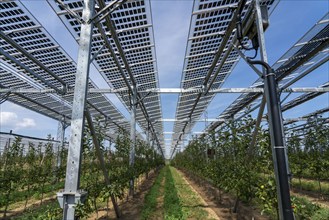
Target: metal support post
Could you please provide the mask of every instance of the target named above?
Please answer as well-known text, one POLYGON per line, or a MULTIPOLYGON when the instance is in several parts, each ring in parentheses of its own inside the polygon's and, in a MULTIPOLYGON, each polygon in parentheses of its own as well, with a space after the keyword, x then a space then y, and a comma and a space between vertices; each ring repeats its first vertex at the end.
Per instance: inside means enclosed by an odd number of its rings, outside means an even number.
POLYGON ((268 114, 269 118, 269 126, 273 156, 274 165, 277 188, 278 199, 279 213, 279 219, 286 220, 290 220, 294 219, 293 211, 291 205, 290 193, 287 169, 287 165, 286 161, 282 117, 281 108, 278 93, 279 95, 278 86, 276 80, 276 76, 274 72, 271 67, 267 63, 267 57, 265 45, 264 30, 263 31, 262 17, 260 7, 259 0, 255 0, 256 16, 256 23, 262 61, 249 61, 253 64, 260 64, 263 66, 264 78, 264 87, 267 105, 268 114))
MULTIPOLYGON (((129 165, 133 174, 134 175, 135 175, 134 170, 135 153, 136 135, 136 115, 137 93, 137 89, 135 85, 133 88, 133 92, 131 102, 132 102, 131 105, 131 129, 130 136, 131 134, 130 140, 131 138, 131 146, 129 160, 129 165)), ((129 195, 132 196, 134 195, 134 177, 132 176, 129 183, 129 195)))
MULTIPOLYGON (((84 122, 84 110, 86 105, 86 101, 90 64, 89 66, 90 57, 93 23, 88 23, 86 22, 81 25, 81 31, 79 45, 77 68, 72 111, 71 128, 71 137, 70 137, 68 154, 65 183, 64 192, 57 193, 58 199, 60 204, 63 209, 63 220, 75 220, 75 207, 78 203, 83 202, 87 193, 84 191, 79 189, 80 185, 80 175, 82 151, 84 122)), ((95 7, 95 0, 84 0, 84 3, 82 17, 84 21, 88 21, 93 16, 95 7)))
MULTIPOLYGON (((146 134, 146 142, 149 148, 150 146, 150 130, 149 121, 148 124, 146 134)), ((148 162, 151 158, 148 157, 148 154, 146 157, 146 161, 148 162)), ((146 179, 148 179, 149 178, 148 171, 146 173, 146 179)))
MULTIPOLYGON (((92 118, 89 111, 87 109, 86 111, 86 117, 92 138, 95 148, 100 165, 101 168, 104 176, 105 184, 108 186, 110 186, 110 181, 108 173, 108 171, 106 168, 105 163, 102 152, 101 151, 98 139, 97 140, 97 135, 94 128, 92 118)), ((111 197, 111 201, 113 205, 116 215, 117 218, 120 218, 121 214, 120 215, 120 211, 114 196, 112 194, 111 197)))
POLYGON ((261 123, 264 110, 265 109, 266 99, 265 95, 263 95, 261 103, 259 107, 259 110, 255 125, 255 128, 252 136, 252 140, 249 147, 249 156, 252 156, 255 151, 255 147, 257 139, 258 132, 260 124, 261 123))
POLYGON ((150 145, 151 143, 151 148, 153 151, 153 159, 154 161, 156 157, 156 153, 154 145, 155 141, 153 135, 152 136, 151 141, 150 145))
POLYGON ((62 160, 61 155, 64 145, 65 133, 65 129, 66 131, 67 126, 64 122, 60 121, 58 122, 57 139, 59 142, 57 146, 57 157, 56 168, 58 169, 61 165, 62 160))
POLYGON ((278 200, 280 219, 289 220, 294 219, 293 212, 291 207, 290 190, 289 185, 288 166, 287 162, 285 144, 283 131, 282 116, 281 107, 279 102, 278 91, 278 86, 275 77, 274 71, 267 71, 265 78, 265 86, 268 112, 270 133, 275 172, 277 186, 278 200))

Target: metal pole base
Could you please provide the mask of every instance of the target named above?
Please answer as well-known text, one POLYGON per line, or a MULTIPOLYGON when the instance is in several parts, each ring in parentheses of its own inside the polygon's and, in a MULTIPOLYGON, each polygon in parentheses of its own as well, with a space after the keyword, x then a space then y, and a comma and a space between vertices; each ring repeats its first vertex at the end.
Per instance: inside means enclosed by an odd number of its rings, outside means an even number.
POLYGON ((87 192, 83 190, 78 190, 78 192, 67 192, 61 191, 57 193, 57 198, 61 208, 63 209, 63 219, 68 220, 74 220, 75 218, 74 213, 76 205, 80 203, 80 204, 85 202, 87 196, 87 192))

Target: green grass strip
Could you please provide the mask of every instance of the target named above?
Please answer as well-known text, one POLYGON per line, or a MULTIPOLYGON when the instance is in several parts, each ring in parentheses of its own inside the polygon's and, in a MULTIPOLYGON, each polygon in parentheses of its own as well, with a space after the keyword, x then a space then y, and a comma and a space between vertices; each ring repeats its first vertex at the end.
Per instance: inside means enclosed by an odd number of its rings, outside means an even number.
POLYGON ((167 165, 164 169, 165 169, 165 175, 166 181, 165 179, 164 204, 164 219, 168 220, 177 219, 184 219, 183 216, 182 209, 180 201, 175 184, 171 171, 167 165))
MULTIPOLYGON (((299 181, 300 180, 296 177, 292 179, 292 185, 294 189, 300 189, 315 192, 320 193, 320 188, 319 183, 317 180, 313 180, 301 179, 300 183, 299 181)), ((322 181, 321 183, 320 181, 321 189, 321 193, 328 196, 329 194, 329 183, 327 182, 322 181)))
POLYGON ((152 187, 145 197, 144 204, 141 214, 141 219, 149 219, 150 215, 156 210, 157 206, 157 199, 161 185, 161 183, 164 177, 165 172, 164 169, 162 169, 156 179, 152 187))

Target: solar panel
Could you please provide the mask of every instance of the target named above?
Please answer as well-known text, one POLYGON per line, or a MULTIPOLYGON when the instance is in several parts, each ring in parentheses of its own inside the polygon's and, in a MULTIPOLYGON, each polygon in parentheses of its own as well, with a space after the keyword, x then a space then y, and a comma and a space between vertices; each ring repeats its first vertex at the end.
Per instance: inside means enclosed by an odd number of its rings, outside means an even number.
MULTIPOLYGON (((128 1, 112 12, 110 16, 113 23, 122 48, 139 90, 145 90, 159 87, 153 31, 151 16, 150 0, 138 0, 136 1, 128 1)), ((103 48, 93 63, 111 88, 119 89, 127 87, 125 81, 120 72, 119 68, 111 55, 109 48, 105 47, 103 49, 104 41, 96 26, 94 27, 92 39, 92 47, 91 51, 93 55, 103 48)), ((52 1, 48 1, 71 33, 78 42, 80 31, 80 23, 76 18, 66 11, 59 5, 52 1)), ((149 116, 150 120, 154 122, 159 120, 162 116, 160 105, 160 98, 159 94, 155 93, 148 96, 144 99, 145 106, 149 116)), ((67 6, 71 10, 82 16, 82 1, 72 0, 63 1, 67 6)), ((148 130, 148 123, 139 107, 137 107, 136 120, 142 129, 148 130)), ((106 24, 102 20, 101 25, 108 37, 107 39, 116 53, 118 53, 118 49, 114 41, 110 35, 110 30, 107 29, 106 24)), ((129 94, 116 94, 128 110, 130 107, 130 98, 129 94)), ((162 123, 154 123, 155 130, 159 135, 160 142, 164 145, 163 136, 163 127, 162 123)), ((117 57, 126 77, 129 79, 129 74, 122 58, 118 55, 117 57)), ((105 1, 106 5, 112 1, 105 1)))
MULTIPOLYGON (((303 103, 317 97, 318 96, 322 94, 323 93, 313 92, 311 93, 307 93, 297 97, 283 105, 282 106, 282 111, 285 111, 303 103)), ((320 86, 321 87, 329 87, 329 82, 326 82, 326 83, 320 86)))
MULTIPOLYGON (((239 54, 235 51, 231 51, 226 59, 224 64, 220 67, 219 65, 224 58, 224 53, 220 54, 220 57, 211 73, 209 71, 218 50, 220 46, 224 46, 224 52, 233 41, 234 34, 232 31, 226 43, 223 39, 225 34, 232 19, 233 9, 237 6, 239 1, 235 0, 224 1, 220 0, 213 0, 209 1, 201 0, 196 0, 194 3, 187 46, 187 50, 184 62, 183 70, 183 74, 181 82, 181 88, 187 89, 188 88, 198 87, 204 84, 207 74, 211 74, 210 80, 214 81, 210 88, 215 89, 220 88, 239 60, 239 54), (214 80, 214 72, 219 71, 218 75, 214 80)), ((176 119, 185 119, 189 117, 190 122, 175 122, 174 127, 174 132, 172 146, 173 148, 178 142, 175 140, 184 139, 180 132, 189 133, 195 122, 203 113, 216 94, 202 95, 196 106, 194 102, 198 98, 198 94, 181 94, 177 105, 176 114, 176 119), (193 110, 193 105, 196 108, 193 110)), ((261 5, 267 5, 272 11, 278 1, 269 1, 261 1, 261 5)), ((243 11, 246 12, 247 6, 243 11)), ((249 1, 247 5, 251 3, 249 1)))
MULTIPOLYGON (((44 65, 52 72, 65 81, 69 87, 73 88, 75 80, 76 64, 58 44, 47 32, 42 26, 28 11, 20 2, 0 2, 0 31, 13 40, 44 65)), ((3 56, 1 57, 0 74, 1 77, 0 88, 32 89, 41 89, 47 88, 52 85, 60 89, 63 85, 57 80, 38 66, 10 44, 4 40, 0 38, 0 45, 1 49, 29 69, 41 76, 48 84, 26 71, 25 69, 3 56)), ((64 95, 39 93, 29 93, 27 94, 13 94, 9 95, 8 100, 14 103, 57 120, 63 120, 64 117, 67 124, 71 117, 73 94, 69 93, 64 95)), ((90 112, 94 118, 99 117, 104 118, 104 116, 117 122, 121 127, 129 129, 130 125, 122 114, 104 95, 95 93, 90 93, 87 99, 90 106, 91 104, 90 112)), ((91 79, 88 87, 94 89, 98 88, 91 79)), ((110 128, 117 131, 119 127, 111 123, 110 128)))
MULTIPOLYGON (((328 62, 329 20, 329 12, 324 17, 319 20, 313 27, 272 66, 276 73, 279 80, 279 88, 285 88, 289 85, 296 79, 303 76, 318 66, 328 62)), ((229 107, 222 112, 218 118, 227 118, 235 115, 236 118, 244 114, 244 110, 248 105, 251 109, 255 106, 258 106, 261 101, 261 94, 241 94, 229 107)), ((251 87, 263 87, 263 79, 257 79, 251 87)), ((221 124, 221 122, 210 123, 212 124, 205 130, 212 130, 221 124)), ((313 97, 313 94, 303 95, 299 98, 306 101, 306 97, 313 97)))

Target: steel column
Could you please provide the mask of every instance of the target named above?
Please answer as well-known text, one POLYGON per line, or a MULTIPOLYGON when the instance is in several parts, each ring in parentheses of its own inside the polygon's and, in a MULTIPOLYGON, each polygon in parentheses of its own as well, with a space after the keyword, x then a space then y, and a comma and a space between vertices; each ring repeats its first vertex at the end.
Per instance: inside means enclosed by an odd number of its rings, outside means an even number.
POLYGON ((67 128, 66 124, 62 121, 59 121, 58 124, 57 137, 57 141, 59 141, 57 149, 57 157, 56 168, 59 169, 61 165, 62 160, 61 155, 64 146, 65 132, 66 128, 67 128))
POLYGON ((256 16, 256 23, 260 48, 262 62, 267 63, 267 69, 263 64, 264 80, 264 87, 266 99, 268 113, 269 119, 269 127, 271 139, 272 150, 276 181, 278 198, 279 214, 279 218, 283 220, 290 220, 294 219, 293 211, 291 205, 290 192, 288 178, 286 159, 285 150, 285 145, 283 129, 282 115, 279 96, 278 97, 279 91, 276 79, 276 76, 274 72, 268 64, 265 43, 264 33, 262 21, 262 17, 260 7, 259 0, 255 0, 256 16))
MULTIPOLYGON (((131 102, 132 102, 131 105, 131 129, 130 133, 131 137, 130 136, 131 142, 130 154, 129 159, 129 165, 134 176, 135 174, 134 170, 135 154, 136 136, 136 117, 137 93, 137 89, 135 85, 133 88, 133 92, 131 102)), ((129 195, 132 196, 134 195, 134 178, 133 176, 130 180, 129 185, 129 195)))
POLYGON ((262 120, 263 113, 265 108, 266 101, 266 97, 263 95, 261 103, 259 109, 258 115, 256 120, 255 127, 252 137, 252 140, 249 147, 249 156, 252 156, 254 152, 257 139, 258 132, 260 124, 262 120))
MULTIPOLYGON (((90 133, 92 137, 93 143, 95 147, 96 152, 100 165, 100 169, 101 167, 104 176, 105 184, 108 186, 110 186, 110 180, 109 176, 108 171, 106 168, 106 167, 102 152, 101 151, 99 141, 98 141, 96 132, 94 127, 92 118, 90 113, 87 109, 85 113, 86 114, 86 118, 90 129, 90 133)), ((121 217, 121 214, 119 208, 115 199, 114 195, 111 195, 111 201, 113 205, 117 219, 121 217)))
MULTIPOLYGON (((65 187, 64 192, 57 193, 60 204, 63 208, 63 219, 67 220, 71 220, 75 219, 75 207, 78 202, 83 202, 86 192, 79 189, 80 185, 80 175, 83 138, 84 120, 84 110, 86 105, 86 101, 90 64, 89 66, 93 23, 84 22, 81 26, 81 31, 79 45, 77 68, 72 111, 71 130, 71 135, 69 143, 67 166, 66 172, 65 187)), ((91 19, 94 13, 95 5, 95 0, 84 0, 82 19, 85 21, 91 19)))
POLYGON ((148 124, 146 136, 147 143, 150 147, 150 124, 149 126, 150 122, 148 122, 148 124))

